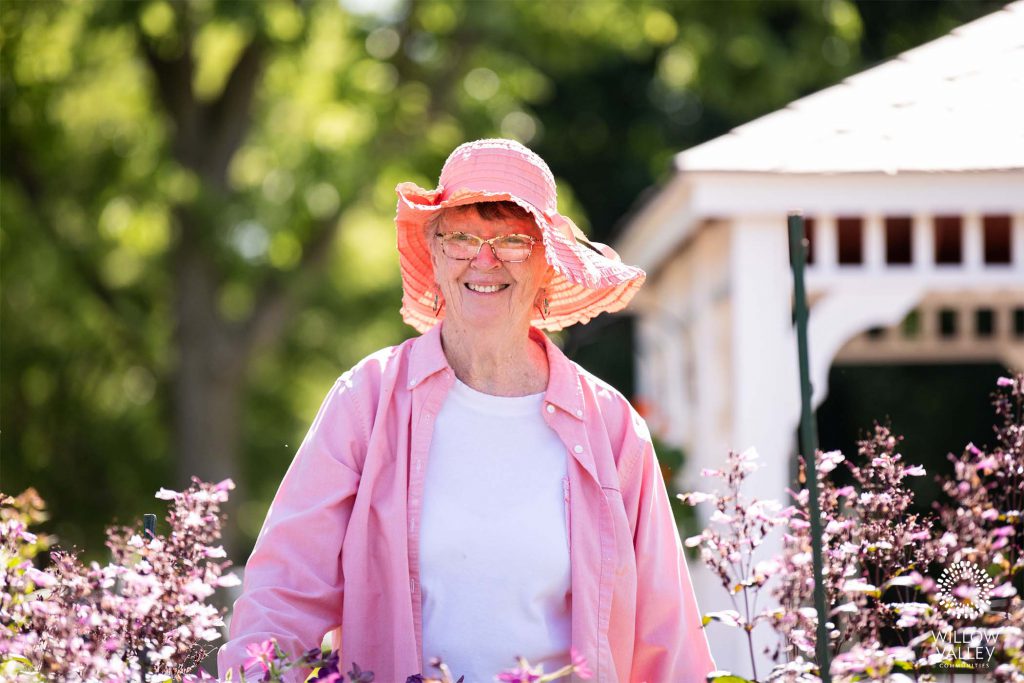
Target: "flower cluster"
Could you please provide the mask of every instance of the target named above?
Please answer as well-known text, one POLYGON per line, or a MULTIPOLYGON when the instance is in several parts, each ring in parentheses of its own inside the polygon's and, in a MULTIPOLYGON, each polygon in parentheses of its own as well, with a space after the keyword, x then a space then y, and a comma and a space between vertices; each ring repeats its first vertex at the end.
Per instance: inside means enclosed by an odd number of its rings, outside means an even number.
MULTIPOLYGON (((990 677, 999 683, 1024 683, 1024 604, 1016 588, 1024 577, 1024 419, 1024 373, 999 380, 994 405, 1001 423, 996 426, 996 446, 987 453, 971 444, 954 462, 954 477, 940 482, 950 501, 931 515, 912 513, 913 493, 907 478, 927 475, 923 467, 906 464, 898 450, 901 438, 877 424, 870 436, 859 443, 855 463, 837 451, 815 453, 823 551, 823 579, 833 680, 935 681, 936 667, 951 665, 949 634, 971 632, 992 650, 990 677), (974 563, 992 579, 991 608, 970 628, 943 606, 938 585, 928 575, 948 564, 963 561, 974 563), (849 473, 849 485, 836 482, 840 465, 849 473)), ((745 477, 756 468, 756 453, 729 454, 724 470, 704 471, 704 475, 725 480, 726 493, 690 493, 679 496, 688 503, 711 502, 715 507, 708 529, 685 542, 700 547, 702 561, 720 578, 733 601, 742 593, 745 608, 705 614, 705 622, 714 621, 747 630, 765 621, 780 635, 780 646, 772 653, 779 663, 764 680, 807 682, 820 681, 815 660, 818 619, 813 604, 811 529, 805 463, 801 462, 799 482, 803 488, 790 492, 794 504, 784 510, 775 504, 745 500, 739 489, 745 477), (783 527, 781 555, 752 565, 752 550, 776 527, 783 527), (773 575, 770 590, 779 607, 760 612, 747 608, 748 592, 761 590, 773 575)), ((960 601, 978 600, 977 587, 963 585, 953 590, 960 601)))
POLYGON ((51 551, 52 566, 39 570, 27 556, 36 540, 18 520, 26 514, 18 509, 18 499, 3 498, 3 535, 0 541, 0 572, 4 572, 0 637, 0 665, 5 676, 13 680, 112 681, 181 679, 210 652, 208 643, 220 638, 224 614, 206 601, 218 587, 237 585, 237 578, 224 572, 230 565, 218 541, 223 520, 220 509, 234 485, 228 480, 215 485, 196 481, 184 492, 161 490, 156 497, 172 502, 166 521, 171 529, 166 537, 153 533, 147 539, 128 528, 109 528, 107 543, 113 560, 104 566, 97 563, 83 564, 73 551, 51 551))
POLYGON ((939 508, 940 523, 947 530, 943 540, 950 546, 950 560, 971 562, 988 570, 994 587, 990 592, 991 609, 981 616, 982 626, 999 637, 991 639, 997 664, 992 673, 993 679, 1001 683, 1024 683, 1024 603, 1017 588, 1024 577, 1024 434, 1024 373, 998 379, 999 390, 993 395, 993 404, 999 422, 995 429, 995 444, 987 452, 970 443, 959 457, 949 455, 955 470, 954 478, 941 484, 949 502, 939 508))
POLYGON ((43 501, 34 489, 29 489, 15 498, 0 494, 0 593, 0 678, 6 679, 20 676, 19 672, 28 668, 31 664, 12 649, 14 642, 13 635, 26 629, 32 618, 32 601, 36 600, 37 584, 48 583, 48 578, 34 567, 35 558, 51 546, 52 538, 29 531, 29 527, 43 522, 48 518, 43 501))
MULTIPOLYGON (((292 658, 280 648, 273 638, 247 647, 248 659, 243 663, 238 682, 245 683, 248 679, 243 671, 256 669, 261 681, 276 683, 286 680, 287 672, 297 669, 314 669, 313 673, 306 679, 307 683, 334 683, 338 682, 361 683, 372 683, 376 680, 373 672, 362 670, 354 661, 351 670, 343 674, 340 667, 339 656, 336 651, 326 655, 316 648, 292 658)), ((544 673, 542 665, 533 666, 525 658, 519 657, 515 667, 497 674, 496 679, 502 683, 547 683, 574 674, 580 679, 587 680, 593 676, 584 657, 572 649, 570 664, 550 673, 544 673)), ((464 677, 455 678, 447 664, 438 658, 433 658, 429 664, 438 671, 436 676, 417 674, 407 677, 406 683, 464 683, 464 677)), ((196 683, 208 679, 193 675, 185 676, 184 683, 196 683)), ((234 672, 230 670, 224 680, 232 682, 234 672)))
POLYGON ((753 630, 758 623, 771 618, 771 611, 758 609, 757 604, 761 588, 783 568, 775 558, 755 562, 755 551, 775 529, 786 523, 795 510, 791 507, 783 510, 778 502, 748 499, 741 490, 745 479, 759 468, 759 455, 753 448, 741 453, 729 452, 724 469, 704 469, 702 476, 721 481, 725 490, 710 493, 694 492, 679 494, 679 499, 692 505, 707 503, 714 508, 709 525, 702 533, 684 540, 687 547, 699 547, 702 561, 719 577, 732 602, 734 609, 709 613, 704 616, 705 625, 712 621, 739 628, 745 632, 755 679, 757 675, 753 654, 753 630))
MULTIPOLYGON (((929 604, 926 596, 933 592, 934 583, 927 575, 930 564, 945 561, 947 548, 934 538, 933 521, 909 512, 914 497, 906 478, 926 475, 920 466, 906 466, 897 450, 900 439, 885 426, 875 425, 872 435, 858 444, 858 464, 851 463, 839 452, 817 453, 819 501, 822 523, 825 596, 830 619, 830 646, 840 672, 864 660, 861 650, 866 647, 882 653, 889 640, 906 647, 917 634, 947 627, 942 615, 929 604), (842 463, 852 475, 853 485, 837 486, 832 480, 832 472, 842 463), (848 643, 859 646, 860 655, 841 654, 848 643)), ((807 489, 792 494, 799 512, 792 517, 783 543, 785 571, 775 593, 782 607, 774 622, 791 654, 814 656, 818 613, 803 606, 811 605, 814 588, 807 489)), ((929 666, 929 662, 915 660, 914 665, 929 666)))
MULTIPOLYGON (((118 683, 137 681, 194 683, 216 680, 198 665, 213 649, 207 644, 221 638, 223 612, 206 602, 218 588, 238 585, 219 541, 224 520, 220 510, 234 484, 229 480, 214 485, 197 480, 184 492, 161 489, 155 496, 172 504, 166 519, 170 532, 165 536, 122 527, 108 528, 106 544, 113 560, 103 567, 94 562, 86 566, 70 551, 51 552, 52 565, 42 570, 34 565, 37 555, 53 543, 49 537, 32 533, 27 528, 46 519, 43 502, 32 489, 13 499, 0 494, 0 680, 33 683, 49 680, 75 682, 103 680, 118 683)), ((246 681, 245 671, 256 671, 260 681, 292 680, 302 672, 314 669, 306 681, 324 683, 372 683, 375 675, 353 663, 350 671, 342 673, 338 652, 322 653, 318 647, 297 655, 284 652, 273 639, 248 646, 242 672, 228 671, 224 680, 246 681)), ((592 675, 583 657, 573 650, 570 663, 551 674, 519 657, 517 666, 497 675, 502 683, 547 683, 572 674, 584 680, 592 675)), ((435 659, 438 676, 410 675, 407 683, 457 683, 447 665, 435 659)))

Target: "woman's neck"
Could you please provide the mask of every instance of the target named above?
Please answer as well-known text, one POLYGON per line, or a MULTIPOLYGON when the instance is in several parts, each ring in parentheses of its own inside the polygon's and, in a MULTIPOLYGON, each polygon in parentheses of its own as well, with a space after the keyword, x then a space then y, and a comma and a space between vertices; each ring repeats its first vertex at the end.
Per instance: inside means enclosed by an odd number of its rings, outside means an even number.
POLYGON ((520 334, 509 335, 507 330, 473 330, 446 320, 442 323, 441 334, 442 347, 449 363, 458 379, 477 391, 498 396, 521 396, 543 392, 546 388, 548 379, 548 362, 545 348, 530 337, 528 327, 520 334))

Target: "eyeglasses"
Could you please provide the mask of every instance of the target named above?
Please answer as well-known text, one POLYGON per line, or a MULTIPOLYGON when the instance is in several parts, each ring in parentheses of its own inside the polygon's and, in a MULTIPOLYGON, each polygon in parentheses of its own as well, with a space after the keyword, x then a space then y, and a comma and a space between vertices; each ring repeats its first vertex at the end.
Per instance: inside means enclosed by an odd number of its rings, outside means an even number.
POLYGON ((471 260, 477 257, 483 245, 488 244, 497 260, 508 263, 524 262, 529 258, 536 240, 529 235, 517 234, 502 235, 486 240, 475 235, 459 232, 435 233, 441 241, 442 249, 445 256, 458 260, 471 260))

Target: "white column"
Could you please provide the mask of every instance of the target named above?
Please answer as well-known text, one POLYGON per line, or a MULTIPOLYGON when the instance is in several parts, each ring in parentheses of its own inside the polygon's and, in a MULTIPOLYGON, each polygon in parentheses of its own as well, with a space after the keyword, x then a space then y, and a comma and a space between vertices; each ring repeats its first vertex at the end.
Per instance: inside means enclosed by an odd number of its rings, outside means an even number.
POLYGON ((864 236, 863 252, 865 268, 874 271, 879 271, 885 269, 885 248, 884 217, 878 214, 869 214, 864 216, 863 224, 864 236))
MULTIPOLYGON (((649 405, 654 404, 660 399, 656 379, 658 375, 658 367, 657 354, 659 342, 657 333, 658 313, 652 306, 637 313, 634 329, 635 354, 634 359, 635 391, 638 397, 645 403, 649 405)), ((657 426, 652 424, 651 429, 657 434, 657 426)))
MULTIPOLYGON (((762 458, 762 468, 746 482, 745 494, 762 500, 773 499, 785 504, 793 436, 798 423, 800 410, 797 353, 791 317, 792 278, 790 274, 786 215, 780 214, 764 216, 744 216, 736 220, 730 252, 731 290, 731 424, 730 447, 736 451, 755 446, 762 458)), ((732 645, 726 649, 732 661, 718 663, 720 668, 744 673, 749 673, 748 655, 735 646, 735 631, 727 636, 732 645)), ((764 672, 770 664, 760 652, 776 640, 769 629, 757 628, 754 635, 759 670, 764 672)), ((768 539, 759 550, 756 560, 780 551, 778 539, 768 539)))
POLYGON ((666 364, 669 388, 665 416, 667 420, 667 434, 681 445, 692 436, 691 414, 687 392, 687 387, 693 380, 686 372, 696 365, 687 363, 687 359, 693 354, 688 341, 687 331, 677 325, 673 325, 669 332, 671 336, 670 346, 666 355, 666 364), (673 415, 679 415, 679 420, 673 419, 673 415))
POLYGON ((1020 271, 1024 272, 1024 214, 1019 213, 1012 215, 1011 241, 1012 253, 1011 262, 1014 270, 1020 271))
POLYGON ((912 256, 914 269, 919 272, 926 272, 932 270, 935 260, 934 219, 930 214, 916 213, 912 219, 912 256))
POLYGON ((920 303, 917 307, 920 324, 920 342, 929 346, 934 345, 935 341, 939 335, 938 309, 934 304, 928 303, 920 303))
POLYGON ((838 247, 836 220, 835 216, 830 214, 823 214, 817 217, 815 224, 815 268, 822 272, 833 272, 837 267, 838 247))
POLYGON ((984 268, 984 252, 982 220, 981 215, 975 212, 964 213, 963 220, 963 261, 965 269, 974 271, 984 268))

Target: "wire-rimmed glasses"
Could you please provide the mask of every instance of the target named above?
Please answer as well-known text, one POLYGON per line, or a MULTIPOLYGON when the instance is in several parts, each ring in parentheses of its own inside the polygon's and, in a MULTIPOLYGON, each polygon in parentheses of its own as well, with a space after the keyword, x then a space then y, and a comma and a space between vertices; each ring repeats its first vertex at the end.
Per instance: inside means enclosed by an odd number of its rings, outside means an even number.
POLYGON ((488 244, 497 260, 508 263, 524 262, 530 257, 533 247, 537 240, 532 236, 521 234, 510 234, 497 236, 487 240, 472 234, 460 232, 435 233, 440 240, 443 252, 447 257, 459 260, 471 260, 477 257, 483 245, 488 244))

